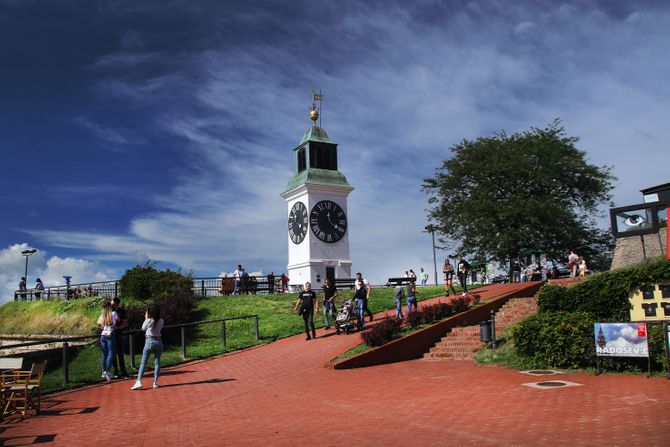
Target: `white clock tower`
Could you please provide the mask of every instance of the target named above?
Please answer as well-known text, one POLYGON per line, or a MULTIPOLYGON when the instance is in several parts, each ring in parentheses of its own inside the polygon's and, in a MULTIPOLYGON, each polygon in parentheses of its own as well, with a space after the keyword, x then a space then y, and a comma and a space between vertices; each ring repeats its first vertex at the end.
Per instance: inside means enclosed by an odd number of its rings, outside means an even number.
MULTIPOLYGON (((291 285, 302 285, 309 280, 315 289, 321 287, 326 277, 334 278, 351 278, 351 261, 349 253, 347 207, 347 197, 354 188, 350 186, 345 177, 338 169, 337 145, 330 140, 324 129, 316 124, 320 113, 313 103, 310 116, 313 122, 312 127, 305 132, 300 143, 294 150, 296 173, 289 181, 285 190, 281 195, 287 203, 288 239, 288 275, 291 285)), ((314 94, 314 100, 322 100, 321 95, 314 94)))

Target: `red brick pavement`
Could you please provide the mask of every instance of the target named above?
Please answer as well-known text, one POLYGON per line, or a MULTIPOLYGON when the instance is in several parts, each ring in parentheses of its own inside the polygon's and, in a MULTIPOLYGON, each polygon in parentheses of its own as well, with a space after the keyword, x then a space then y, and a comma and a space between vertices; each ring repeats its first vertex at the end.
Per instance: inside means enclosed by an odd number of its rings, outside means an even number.
POLYGON ((663 378, 605 374, 598 377, 580 373, 549 377, 533 377, 499 367, 479 367, 470 362, 432 362, 419 360, 367 368, 340 371, 324 367, 324 363, 360 341, 357 334, 335 336, 320 329, 318 339, 307 342, 300 335, 231 355, 172 368, 161 377, 161 388, 130 391, 131 380, 46 397, 43 414, 22 421, 10 420, 0 424, 0 446, 26 445, 53 437, 53 445, 71 446, 254 445, 276 445, 283 446, 351 444, 366 445, 623 445, 627 444, 670 446, 670 381, 663 378), (580 387, 537 390, 524 387, 523 383, 553 379, 581 383, 580 387))

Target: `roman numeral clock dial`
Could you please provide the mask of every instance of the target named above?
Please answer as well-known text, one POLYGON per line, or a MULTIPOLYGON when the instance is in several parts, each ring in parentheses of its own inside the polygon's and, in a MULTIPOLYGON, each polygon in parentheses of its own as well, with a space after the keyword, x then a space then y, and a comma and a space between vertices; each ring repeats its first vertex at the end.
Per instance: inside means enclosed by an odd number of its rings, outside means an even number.
POLYGON ((290 212, 288 222, 288 230, 291 241, 296 245, 301 243, 304 239, 306 235, 308 226, 308 215, 306 207, 302 202, 296 202, 293 206, 290 212))
POLYGON ((317 238, 327 243, 334 243, 338 241, 345 235, 347 227, 347 218, 342 208, 335 202, 329 200, 325 200, 317 203, 310 212, 309 221, 312 231, 317 238))

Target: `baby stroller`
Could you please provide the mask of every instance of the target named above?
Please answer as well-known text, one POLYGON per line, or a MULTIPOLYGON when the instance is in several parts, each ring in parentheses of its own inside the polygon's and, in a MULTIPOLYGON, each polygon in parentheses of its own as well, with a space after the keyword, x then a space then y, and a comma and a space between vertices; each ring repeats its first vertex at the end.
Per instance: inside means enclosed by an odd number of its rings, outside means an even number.
POLYGON ((339 312, 336 318, 335 325, 336 332, 338 336, 343 331, 347 334, 349 334, 353 328, 358 327, 358 314, 354 304, 354 299, 344 301, 341 305, 339 312))

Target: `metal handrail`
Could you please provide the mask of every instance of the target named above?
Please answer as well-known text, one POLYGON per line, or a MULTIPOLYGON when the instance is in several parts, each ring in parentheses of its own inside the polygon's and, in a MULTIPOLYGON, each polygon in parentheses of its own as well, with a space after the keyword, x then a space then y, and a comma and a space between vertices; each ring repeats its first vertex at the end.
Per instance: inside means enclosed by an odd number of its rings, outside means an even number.
MULTIPOLYGON (((186 327, 191 327, 205 324, 222 323, 221 336, 224 349, 227 343, 227 335, 226 322, 230 321, 255 318, 255 332, 256 340, 260 340, 259 327, 259 315, 245 315, 243 316, 231 317, 209 320, 204 320, 193 322, 169 325, 163 327, 163 329, 169 329, 180 328, 181 332, 181 346, 180 348, 182 359, 186 361, 186 327)), ((14 344, 0 347, 1 350, 45 344, 62 342, 63 376, 63 384, 66 385, 69 381, 69 361, 68 356, 69 342, 87 340, 95 340, 99 339, 100 335, 90 335, 86 336, 63 337, 57 340, 44 340, 14 344)), ((131 360, 131 367, 135 368, 134 337, 135 334, 145 332, 141 329, 129 329, 121 333, 129 336, 129 353, 131 360)))

